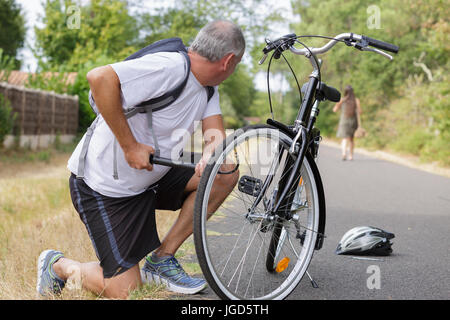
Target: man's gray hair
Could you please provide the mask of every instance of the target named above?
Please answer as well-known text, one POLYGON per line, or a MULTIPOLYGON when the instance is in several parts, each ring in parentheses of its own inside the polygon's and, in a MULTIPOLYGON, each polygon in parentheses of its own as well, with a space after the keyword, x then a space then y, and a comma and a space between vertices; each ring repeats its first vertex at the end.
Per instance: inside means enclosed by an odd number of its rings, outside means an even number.
POLYGON ((218 20, 209 23, 200 30, 190 48, 195 52, 213 62, 218 61, 226 55, 232 53, 238 57, 242 56, 245 50, 245 40, 242 31, 238 26, 231 22, 222 20, 218 20))

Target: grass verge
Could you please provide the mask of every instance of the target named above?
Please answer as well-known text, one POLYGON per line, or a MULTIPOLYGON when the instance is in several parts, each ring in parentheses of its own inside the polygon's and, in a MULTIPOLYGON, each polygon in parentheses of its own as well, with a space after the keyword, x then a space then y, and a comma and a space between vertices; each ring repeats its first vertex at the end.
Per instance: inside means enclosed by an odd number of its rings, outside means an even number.
MULTIPOLYGON (((97 261, 91 242, 85 228, 73 206, 70 198, 68 183, 69 173, 65 166, 70 153, 55 153, 46 161, 25 160, 20 162, 1 160, 0 176, 0 299, 25 300, 36 299, 36 285, 37 259, 41 251, 48 249, 56 249, 61 251, 68 257, 82 262, 97 261)), ((145 285, 130 293, 129 299, 139 300, 152 299, 167 299, 178 298, 160 286, 152 285, 145 285)), ((195 260, 195 249, 191 238, 186 241, 177 253, 177 257, 188 273, 200 273, 198 265, 195 260)), ((177 217, 178 212, 164 211, 157 211, 156 216, 159 236, 162 239, 177 217)), ((85 290, 66 287, 62 294, 54 299, 73 300, 88 299, 103 299, 85 290)))

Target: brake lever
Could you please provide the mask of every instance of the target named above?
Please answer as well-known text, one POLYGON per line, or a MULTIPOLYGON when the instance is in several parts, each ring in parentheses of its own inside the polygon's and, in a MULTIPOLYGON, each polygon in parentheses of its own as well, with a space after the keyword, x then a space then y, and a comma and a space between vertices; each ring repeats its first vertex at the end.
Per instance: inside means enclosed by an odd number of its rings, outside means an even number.
POLYGON ((393 60, 393 57, 390 55, 386 53, 385 52, 378 49, 366 47, 364 48, 359 49, 362 51, 369 51, 377 53, 381 55, 390 60, 393 60))
POLYGON ((261 65, 263 64, 266 59, 268 55, 269 54, 264 54, 262 58, 260 60, 258 64, 261 65))
POLYGON ((357 42, 355 43, 348 44, 346 45, 352 46, 361 51, 369 51, 374 52, 381 55, 386 58, 390 60, 393 60, 393 57, 385 52, 375 48, 368 47, 368 46, 367 42, 357 42))

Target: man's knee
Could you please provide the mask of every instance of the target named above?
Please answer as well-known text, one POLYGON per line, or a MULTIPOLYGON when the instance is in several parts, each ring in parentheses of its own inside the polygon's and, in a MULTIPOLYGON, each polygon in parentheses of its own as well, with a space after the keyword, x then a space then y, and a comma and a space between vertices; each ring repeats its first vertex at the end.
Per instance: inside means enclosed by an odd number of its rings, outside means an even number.
POLYGON ((215 179, 215 183, 219 186, 225 188, 225 190, 227 190, 231 191, 234 187, 238 181, 239 177, 239 170, 237 170, 233 172, 228 174, 218 174, 215 179))

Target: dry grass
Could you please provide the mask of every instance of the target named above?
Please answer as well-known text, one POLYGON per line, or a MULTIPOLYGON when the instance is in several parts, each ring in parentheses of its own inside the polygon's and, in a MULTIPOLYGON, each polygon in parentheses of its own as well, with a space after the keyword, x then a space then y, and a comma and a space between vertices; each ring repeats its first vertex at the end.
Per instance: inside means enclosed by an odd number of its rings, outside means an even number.
MULTIPOLYGON (((72 205, 69 194, 68 181, 69 174, 65 167, 67 157, 57 163, 51 162, 45 165, 39 163, 39 170, 32 170, 29 164, 24 164, 23 168, 13 164, 10 171, 3 162, 0 177, 0 299, 36 299, 36 283, 37 259, 41 251, 51 248, 59 250, 72 259, 84 262, 97 260, 90 240, 84 226, 72 205), (25 173, 20 169, 27 168, 25 173)), ((169 299, 172 295, 161 287, 146 285, 130 294, 130 299, 169 299)), ((188 263, 196 253, 191 239, 185 243, 178 252, 177 257, 186 262, 185 268, 187 272, 198 273, 199 269, 197 263, 188 263)), ((168 230, 177 216, 177 212, 164 211, 157 213, 158 232, 161 239, 168 230)), ((77 289, 64 289, 62 295, 55 299, 96 299, 100 298, 86 291, 77 289)))

